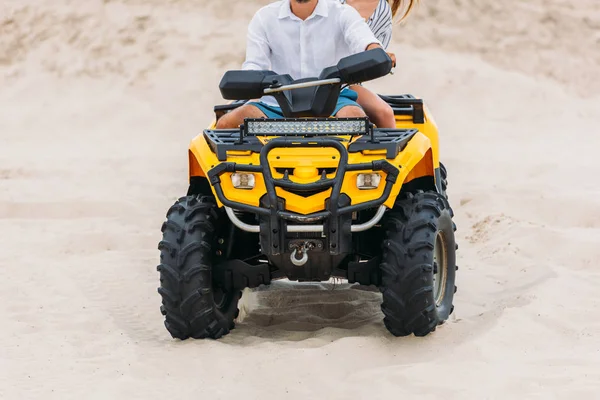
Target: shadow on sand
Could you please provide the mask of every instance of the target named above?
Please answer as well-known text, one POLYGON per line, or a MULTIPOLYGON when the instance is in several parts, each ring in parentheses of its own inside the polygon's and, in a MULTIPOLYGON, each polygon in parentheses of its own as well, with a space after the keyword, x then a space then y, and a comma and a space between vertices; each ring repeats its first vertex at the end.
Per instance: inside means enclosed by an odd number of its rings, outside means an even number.
POLYGON ((245 291, 240 302, 240 315, 237 322, 237 327, 229 337, 234 341, 253 338, 274 341, 299 341, 326 335, 335 330, 348 331, 342 336, 388 336, 387 331, 383 324, 383 315, 380 309, 381 295, 377 289, 362 287, 345 283, 305 283, 289 282, 284 280, 271 283, 270 287, 245 291))

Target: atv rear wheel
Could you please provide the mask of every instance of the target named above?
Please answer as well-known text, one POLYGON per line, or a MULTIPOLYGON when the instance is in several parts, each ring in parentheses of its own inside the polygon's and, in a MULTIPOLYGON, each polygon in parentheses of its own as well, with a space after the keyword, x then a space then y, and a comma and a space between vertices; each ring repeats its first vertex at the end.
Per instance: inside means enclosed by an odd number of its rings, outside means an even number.
POLYGON ((223 215, 217 208, 213 198, 204 196, 187 196, 179 199, 167 212, 167 219, 162 225, 163 238, 158 245, 161 263, 157 268, 160 273, 160 285, 158 291, 162 297, 161 311, 165 317, 165 326, 173 338, 186 339, 190 337, 197 338, 210 338, 217 339, 228 333, 234 326, 234 320, 238 313, 237 305, 241 295, 241 291, 227 292, 213 288, 212 277, 212 270, 216 240, 216 227, 223 215))
POLYGON ((437 192, 421 192, 408 195, 397 202, 394 209, 390 211, 384 223, 386 237, 383 244, 383 255, 381 267, 382 281, 384 324, 394 336, 406 336, 413 333, 417 336, 424 336, 435 330, 437 326, 447 320, 453 309, 452 303, 455 291, 456 249, 452 211, 445 197, 437 192))

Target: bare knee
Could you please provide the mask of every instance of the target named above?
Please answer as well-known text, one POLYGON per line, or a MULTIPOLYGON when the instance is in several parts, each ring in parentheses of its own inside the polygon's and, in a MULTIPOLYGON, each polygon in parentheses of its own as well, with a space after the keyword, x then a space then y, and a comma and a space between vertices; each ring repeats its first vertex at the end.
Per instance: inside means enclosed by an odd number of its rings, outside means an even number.
POLYGON ((217 121, 216 125, 216 129, 230 129, 238 127, 242 123, 246 113, 245 112, 244 106, 229 112, 224 115, 217 121))
POLYGON ((393 110, 389 105, 385 104, 385 105, 381 107, 378 111, 378 117, 383 120, 387 120, 395 118, 393 110))
POLYGON ((374 121, 377 126, 381 128, 395 128, 396 126, 395 116, 393 110, 388 104, 383 104, 375 110, 374 121))
POLYGON ((224 115, 217 121, 216 125, 216 129, 230 129, 237 128, 243 123, 245 118, 264 118, 265 116, 259 108, 252 105, 244 105, 224 115))
POLYGON ((350 118, 365 117, 366 115, 364 111, 361 107, 355 106, 346 106, 342 108, 341 108, 336 115, 336 117, 343 118, 350 118))
POLYGON ((233 119, 231 115, 231 113, 227 113, 217 120, 216 127, 216 129, 226 129, 231 128, 233 127, 232 123, 233 119))

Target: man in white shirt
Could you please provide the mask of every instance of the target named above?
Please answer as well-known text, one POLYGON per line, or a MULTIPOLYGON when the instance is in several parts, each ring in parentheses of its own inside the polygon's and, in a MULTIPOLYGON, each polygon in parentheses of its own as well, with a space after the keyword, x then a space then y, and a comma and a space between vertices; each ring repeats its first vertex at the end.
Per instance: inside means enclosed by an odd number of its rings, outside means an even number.
MULTIPOLYGON (((358 12, 351 6, 332 0, 280 0, 263 7, 254 15, 248 27, 246 59, 242 66, 243 70, 271 70, 278 74, 289 74, 294 79, 317 77, 324 68, 336 65, 341 58, 367 50, 382 46, 358 12)), ((243 123, 244 118, 283 118, 281 111, 273 96, 265 96, 256 102, 252 101, 222 116, 217 123, 217 129, 234 128, 243 123)), ((338 117, 365 117, 364 110, 356 103, 357 93, 349 89, 344 89, 340 94, 337 106, 333 114, 338 117)))

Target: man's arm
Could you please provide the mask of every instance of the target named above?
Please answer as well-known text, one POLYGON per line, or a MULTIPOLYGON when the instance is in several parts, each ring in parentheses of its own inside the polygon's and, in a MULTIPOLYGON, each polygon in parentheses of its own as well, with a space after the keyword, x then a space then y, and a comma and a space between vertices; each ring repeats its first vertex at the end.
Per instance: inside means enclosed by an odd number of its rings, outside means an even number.
POLYGON ((248 25, 246 52, 246 58, 242 66, 242 70, 271 70, 271 50, 267 40, 266 33, 259 13, 256 13, 248 25))
MULTIPOLYGON (((343 12, 341 18, 341 23, 346 41, 353 53, 358 53, 366 50, 370 50, 376 48, 383 48, 382 44, 375 36, 368 25, 360 15, 358 11, 347 4, 346 8, 343 12)), ((392 60, 392 64, 395 68, 396 62, 396 56, 392 53, 387 53, 392 60)))
POLYGON ((376 47, 382 47, 382 44, 375 36, 368 25, 361 16, 358 11, 351 6, 345 5, 340 17, 341 28, 342 28, 345 40, 353 53, 358 53, 376 47))

